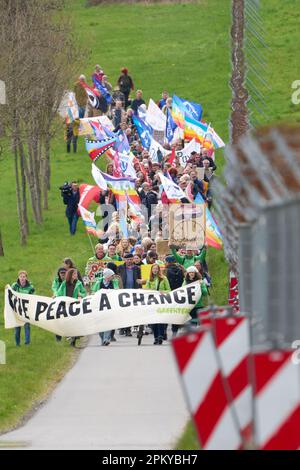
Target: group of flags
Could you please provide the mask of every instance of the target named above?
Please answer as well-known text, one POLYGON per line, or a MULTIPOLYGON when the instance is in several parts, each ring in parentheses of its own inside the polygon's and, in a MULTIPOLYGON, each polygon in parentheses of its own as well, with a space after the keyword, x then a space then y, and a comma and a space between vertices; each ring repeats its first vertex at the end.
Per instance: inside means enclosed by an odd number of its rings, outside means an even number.
MULTIPOLYGON (((85 135, 86 149, 92 161, 92 174, 97 186, 103 190, 110 189, 115 196, 119 209, 129 207, 132 220, 142 221, 139 195, 135 189, 136 172, 134 167, 135 157, 131 152, 126 133, 122 131, 114 132, 110 120, 105 116, 83 119, 80 125, 81 135, 85 135), (95 162, 104 154, 110 158, 114 165, 113 175, 108 175, 96 167, 95 162)), ((154 137, 155 132, 164 132, 164 141, 170 144, 179 136, 188 142, 181 151, 173 150, 168 162, 175 164, 175 159, 179 158, 181 166, 185 167, 188 157, 193 150, 199 152, 200 145, 215 149, 226 145, 210 125, 201 120, 203 110, 200 104, 186 100, 173 94, 172 103, 172 109, 168 108, 165 115, 154 101, 150 100, 148 108, 133 116, 133 122, 137 131, 143 147, 148 150, 151 161, 161 163, 168 151, 154 137)), ((112 97, 104 85, 94 76, 94 89, 82 81, 82 85, 86 91, 89 102, 94 109, 99 109, 99 102, 100 96, 104 97, 108 105, 112 101, 112 97)), ((168 199, 171 203, 180 202, 189 197, 171 178, 169 174, 160 173, 160 180, 168 199)), ((206 207, 206 242, 217 249, 222 248, 222 235, 210 211, 206 207)), ((97 236, 97 230, 94 213, 89 212, 87 208, 79 204, 79 209, 88 233, 97 236)), ((67 105, 67 115, 72 123, 74 111, 67 105)), ((205 203, 199 193, 193 201, 197 203, 205 203)), ((142 172, 145 173, 142 163, 139 163, 142 172)), ((128 213, 122 209, 124 215, 128 213)))

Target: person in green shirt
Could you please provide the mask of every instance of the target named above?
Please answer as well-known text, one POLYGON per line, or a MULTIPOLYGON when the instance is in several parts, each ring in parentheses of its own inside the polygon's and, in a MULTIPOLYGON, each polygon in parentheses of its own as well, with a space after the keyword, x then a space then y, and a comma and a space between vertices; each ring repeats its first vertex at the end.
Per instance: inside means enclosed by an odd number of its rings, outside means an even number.
POLYGON ((199 300, 193 309, 191 310, 190 315, 192 317, 191 322, 193 324, 198 324, 197 311, 199 309, 204 307, 203 303, 204 299, 208 294, 207 287, 205 283, 202 279, 201 275, 195 266, 189 266, 186 271, 186 275, 184 280, 182 286, 185 286, 191 283, 196 282, 200 282, 201 288, 201 296, 199 300))
MULTIPOLYGON (((62 267, 58 269, 57 275, 54 280, 53 279, 52 286, 53 298, 57 297, 57 293, 62 283, 65 279, 67 270, 65 267, 62 267)), ((63 339, 62 338, 60 335, 55 335, 56 341, 59 342, 63 339)))
MULTIPOLYGON (((115 290, 116 289, 122 289, 123 285, 121 277, 117 274, 117 267, 115 263, 109 262, 108 261, 106 268, 113 271, 114 273, 113 277, 112 278, 112 282, 115 290)), ((102 271, 102 275, 98 278, 97 279, 93 285, 91 290, 93 294, 99 290, 103 280, 103 273, 102 271)))
POLYGON ((87 293, 82 283, 78 278, 78 274, 76 269, 69 269, 66 274, 66 278, 65 279, 61 284, 57 291, 57 297, 60 296, 66 296, 78 299, 86 297, 87 293))
POLYGON ((53 297, 55 297, 57 296, 57 292, 63 281, 65 280, 67 269, 63 267, 60 267, 58 270, 57 275, 54 279, 52 283, 52 287, 51 288, 53 293, 53 297))
MULTIPOLYGON (((146 288, 150 290, 163 291, 167 291, 167 292, 171 290, 169 282, 166 276, 162 274, 160 265, 154 263, 151 267, 150 274, 149 278, 146 283, 146 288)), ((154 337, 154 345, 161 345, 166 338, 166 334, 167 324, 154 324, 152 325, 154 337)))
POLYGON ((122 260, 121 256, 116 253, 116 246, 114 244, 110 244, 108 248, 108 252, 107 255, 111 260, 116 261, 122 261, 122 260))
MULTIPOLYGON (((12 284, 11 288, 15 291, 21 293, 28 294, 32 294, 36 291, 35 290, 33 286, 29 281, 27 272, 21 269, 18 273, 18 277, 16 282, 12 284)), ((25 345, 29 345, 30 343, 30 323, 26 322, 25 324, 24 322, 25 338, 25 345)), ((15 338, 16 346, 20 346, 21 327, 15 327, 15 338)))
MULTIPOLYGON (((80 299, 86 297, 87 293, 82 283, 78 278, 78 273, 76 269, 69 269, 66 274, 66 278, 61 284, 57 292, 57 297, 62 296, 66 296, 71 297, 76 299, 80 299)), ((76 346, 76 340, 80 337, 72 337, 70 344, 72 346, 76 346)))
POLYGON ((199 262, 203 263, 205 262, 206 254, 206 245, 204 245, 200 253, 200 255, 195 255, 194 252, 196 250, 189 248, 191 247, 187 247, 185 256, 180 256, 174 246, 175 245, 169 245, 171 249, 173 255, 178 263, 184 267, 186 269, 191 266, 195 266, 194 265, 196 261, 201 261, 199 262))
MULTIPOLYGON (((105 253, 105 251, 103 246, 101 243, 97 243, 95 247, 95 254, 94 256, 89 258, 86 265, 85 274, 88 278, 89 277, 91 264, 103 261, 103 267, 104 269, 106 263, 113 260, 105 253)), ((100 269, 95 273, 94 278, 95 279, 93 282, 102 275, 102 269, 100 269)))

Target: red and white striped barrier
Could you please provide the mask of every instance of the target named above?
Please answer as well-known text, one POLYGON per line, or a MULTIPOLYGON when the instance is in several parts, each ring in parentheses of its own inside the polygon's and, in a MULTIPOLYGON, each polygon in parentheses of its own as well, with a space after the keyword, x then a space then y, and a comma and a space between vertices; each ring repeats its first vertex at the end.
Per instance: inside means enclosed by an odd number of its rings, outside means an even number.
POLYGON ((174 339, 172 344, 190 411, 194 420, 199 439, 203 449, 210 450, 224 449, 231 450, 240 448, 241 444, 241 437, 239 432, 238 425, 234 420, 231 407, 224 389, 224 384, 217 357, 216 350, 210 329, 206 328, 174 339))
POLYGON ((249 320, 242 316, 240 317, 229 317, 225 318, 211 317, 202 317, 201 322, 205 325, 211 325, 216 347, 219 354, 222 367, 222 372, 229 388, 231 396, 232 404, 236 412, 241 434, 246 441, 252 440, 252 391, 248 374, 248 363, 250 351, 249 324, 249 320))
POLYGON ((299 367, 291 362, 293 351, 279 351, 255 353, 254 357, 255 377, 256 381, 255 388, 255 399, 254 403, 255 415, 255 440, 258 448, 266 450, 297 450, 300 446, 300 392, 299 367))

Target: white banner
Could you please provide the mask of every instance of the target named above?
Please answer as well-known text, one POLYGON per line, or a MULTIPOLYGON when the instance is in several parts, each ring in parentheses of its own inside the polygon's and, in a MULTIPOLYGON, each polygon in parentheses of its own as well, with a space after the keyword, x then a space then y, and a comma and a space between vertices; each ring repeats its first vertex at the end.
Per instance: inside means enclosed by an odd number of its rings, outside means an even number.
POLYGON ((65 296, 54 298, 19 293, 12 290, 8 285, 5 290, 5 306, 4 310, 5 328, 11 328, 22 325, 24 321, 37 326, 61 336, 83 336, 109 330, 145 324, 165 323, 182 325, 190 318, 189 313, 201 297, 201 288, 200 283, 194 283, 167 293, 149 290, 137 289, 108 290, 102 289, 91 296, 78 300, 65 296))
POLYGON ((201 149, 201 145, 194 139, 188 143, 182 150, 176 151, 176 155, 179 159, 180 166, 185 167, 189 158, 191 157, 191 152, 195 151, 199 153, 201 149))

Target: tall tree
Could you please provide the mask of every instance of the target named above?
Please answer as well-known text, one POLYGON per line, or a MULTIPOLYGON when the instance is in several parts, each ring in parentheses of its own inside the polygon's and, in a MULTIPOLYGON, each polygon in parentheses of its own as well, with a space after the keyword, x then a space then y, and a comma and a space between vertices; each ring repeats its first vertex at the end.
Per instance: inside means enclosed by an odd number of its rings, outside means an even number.
POLYGON ((0 118, 11 141, 15 164, 16 189, 21 243, 25 245, 29 231, 26 196, 28 191, 34 222, 41 225, 43 219, 43 210, 48 208, 48 192, 50 188, 50 143, 56 129, 56 114, 60 101, 74 74, 80 56, 74 45, 70 26, 64 19, 61 0, 0 0, 0 34, 1 52, 0 61, 1 77, 6 83, 7 105, 0 108, 0 118))

